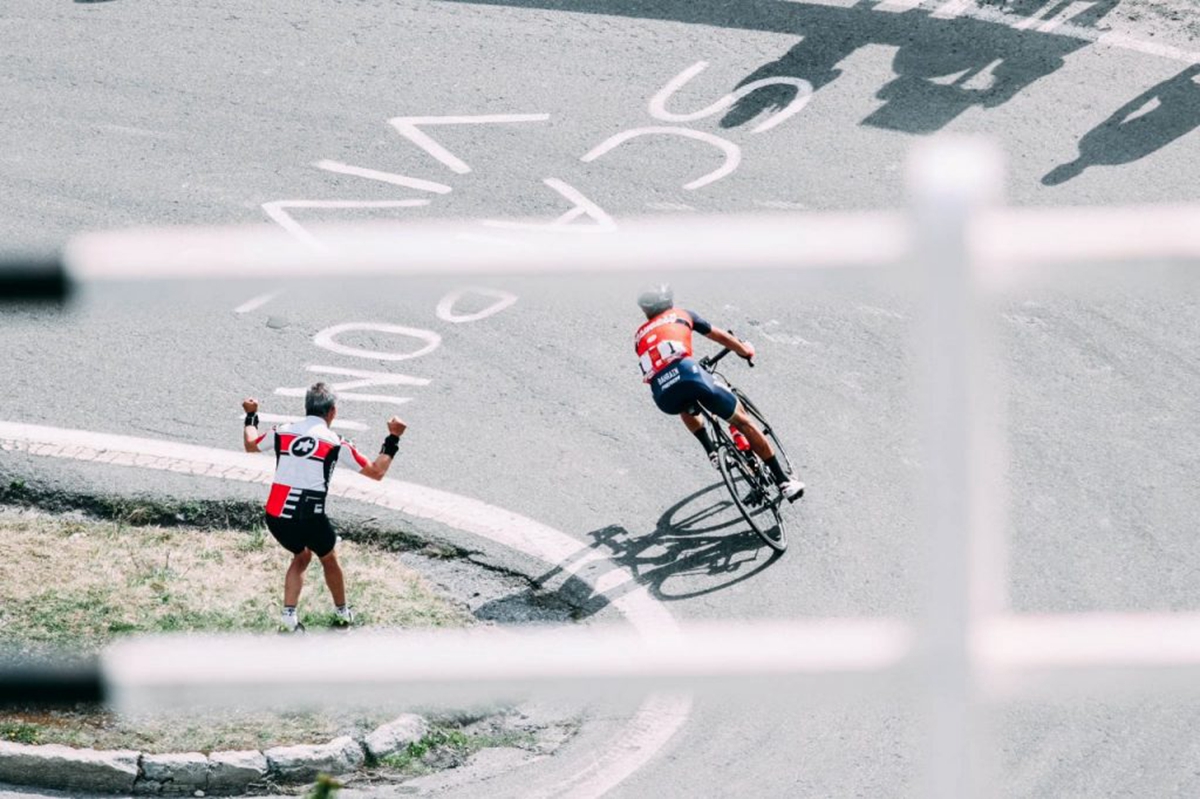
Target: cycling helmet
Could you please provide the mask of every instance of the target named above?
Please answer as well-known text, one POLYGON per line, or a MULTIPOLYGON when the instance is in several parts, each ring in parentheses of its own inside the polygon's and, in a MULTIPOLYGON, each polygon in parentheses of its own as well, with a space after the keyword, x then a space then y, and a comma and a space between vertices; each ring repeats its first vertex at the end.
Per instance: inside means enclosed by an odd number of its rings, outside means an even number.
POLYGON ((670 284, 662 283, 644 289, 638 296, 638 304, 648 317, 652 317, 674 307, 674 295, 670 284))

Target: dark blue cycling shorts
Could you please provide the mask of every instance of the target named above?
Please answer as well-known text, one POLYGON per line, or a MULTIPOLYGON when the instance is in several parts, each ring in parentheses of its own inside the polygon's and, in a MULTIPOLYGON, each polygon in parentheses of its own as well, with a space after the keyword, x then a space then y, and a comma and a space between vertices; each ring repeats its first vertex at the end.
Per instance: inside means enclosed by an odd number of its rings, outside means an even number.
POLYGON ((717 383, 708 372, 700 368, 696 361, 689 357, 680 360, 666 367, 652 377, 650 382, 654 400, 659 409, 665 413, 673 415, 692 411, 697 404, 722 419, 728 420, 737 410, 737 399, 729 389, 717 383))

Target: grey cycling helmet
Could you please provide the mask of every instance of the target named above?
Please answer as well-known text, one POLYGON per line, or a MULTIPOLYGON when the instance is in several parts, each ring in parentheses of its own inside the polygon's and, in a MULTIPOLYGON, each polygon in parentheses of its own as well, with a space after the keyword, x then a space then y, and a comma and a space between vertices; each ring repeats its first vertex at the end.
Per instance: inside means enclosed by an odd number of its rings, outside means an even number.
POLYGON ((653 316, 668 310, 674 306, 674 295, 670 284, 662 283, 644 289, 638 296, 638 306, 649 316, 653 316))

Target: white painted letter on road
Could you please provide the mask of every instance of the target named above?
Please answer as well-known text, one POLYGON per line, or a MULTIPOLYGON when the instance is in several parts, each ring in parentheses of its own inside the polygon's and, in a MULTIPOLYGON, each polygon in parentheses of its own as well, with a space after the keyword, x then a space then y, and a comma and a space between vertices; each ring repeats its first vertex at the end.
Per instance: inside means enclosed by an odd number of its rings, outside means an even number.
POLYGON ((690 122, 725 111, 734 105, 737 101, 761 88, 776 85, 793 86, 796 90, 796 95, 786 106, 751 129, 756 134, 771 129, 802 110, 809 102, 814 91, 810 82, 797 78, 781 76, 766 78, 751 82, 722 97, 707 107, 691 113, 675 113, 667 110, 666 105, 671 96, 708 66, 707 62, 701 61, 684 70, 670 81, 649 101, 649 113, 656 119, 671 122, 690 122))
POLYGON ((403 136, 431 155, 448 168, 459 174, 468 174, 472 170, 468 165, 422 131, 419 126, 467 124, 491 124, 547 121, 550 114, 505 114, 501 115, 396 117, 389 120, 390 124, 403 136))
MULTIPOLYGON (((386 403, 400 405, 410 401, 412 397, 399 397, 394 395, 357 393, 356 390, 372 386, 424 386, 430 383, 428 379, 399 374, 360 370, 320 365, 309 365, 306 370, 322 375, 337 375, 351 377, 356 379, 332 383, 331 388, 337 395, 339 400, 386 403)), ((305 396, 307 388, 277 388, 274 392, 278 396, 299 397, 305 396)))
POLYGON ((460 323, 475 322, 495 314, 509 307, 517 301, 517 296, 508 292, 500 290, 480 287, 466 287, 452 292, 441 299, 436 308, 436 314, 440 320, 452 323, 460 323), (496 301, 479 311, 467 314, 459 314, 454 312, 454 307, 462 298, 469 294, 496 298, 496 301))
POLYGON ((545 178, 544 183, 572 203, 573 207, 549 223, 524 222, 505 220, 484 220, 483 225, 491 227, 500 228, 560 232, 564 231, 577 232, 604 232, 617 229, 616 223, 601 207, 570 185, 557 178, 545 178), (592 220, 593 224, 586 225, 572 224, 583 216, 592 220))
POLYGON ((261 206, 266 214, 298 240, 317 250, 328 250, 324 245, 298 222, 292 216, 286 209, 296 208, 317 209, 363 209, 419 207, 429 205, 430 201, 426 199, 408 199, 383 201, 363 200, 282 200, 265 203, 261 206))
POLYGON ((335 353, 372 360, 398 361, 421 357, 435 350, 441 344, 441 337, 436 333, 426 330, 381 323, 346 323, 327 328, 317 333, 313 340, 316 345, 335 353), (414 338, 424 343, 423 347, 411 352, 399 352, 364 349, 341 344, 336 340, 339 335, 355 331, 367 331, 414 338))
POLYGON ((725 156, 725 161, 719 168, 684 185, 684 190, 694 190, 720 179, 732 173, 740 165, 741 155, 740 148, 734 143, 710 133, 680 127, 657 126, 631 129, 617 133, 583 156, 580 160, 586 163, 597 159, 623 143, 637 137, 649 135, 670 135, 693 139, 707 143, 722 151, 725 156))

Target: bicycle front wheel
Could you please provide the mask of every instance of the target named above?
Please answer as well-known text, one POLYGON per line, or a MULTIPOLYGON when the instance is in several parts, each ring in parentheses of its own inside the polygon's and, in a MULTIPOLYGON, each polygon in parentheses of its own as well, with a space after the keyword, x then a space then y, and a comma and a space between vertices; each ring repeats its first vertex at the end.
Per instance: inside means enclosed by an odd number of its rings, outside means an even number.
POLYGON ((727 444, 720 448, 719 465, 723 480, 740 512, 754 531, 769 546, 779 552, 786 550, 787 543, 782 516, 779 509, 780 498, 773 492, 752 457, 727 444))

